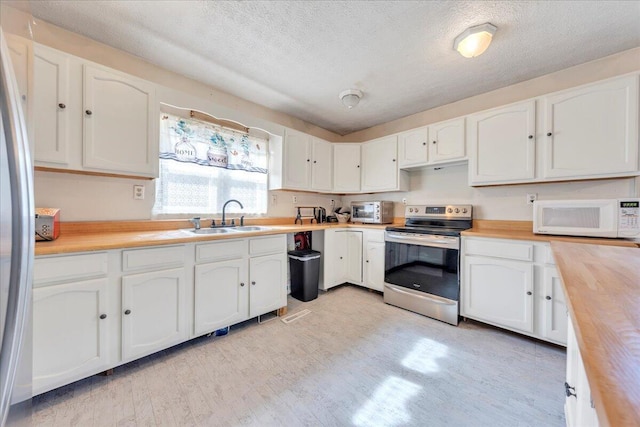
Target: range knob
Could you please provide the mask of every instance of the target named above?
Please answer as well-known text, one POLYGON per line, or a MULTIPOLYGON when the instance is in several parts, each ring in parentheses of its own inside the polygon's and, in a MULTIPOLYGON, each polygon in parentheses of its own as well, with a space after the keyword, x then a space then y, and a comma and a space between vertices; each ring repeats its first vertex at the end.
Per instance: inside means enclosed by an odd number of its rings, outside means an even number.
POLYGON ((455 213, 459 213, 460 212, 459 208, 455 208, 455 213))
POLYGON ((462 211, 462 213, 466 213, 469 211, 465 208, 463 208, 462 211))
POLYGON ((413 213, 411 212, 413 212, 413 208, 409 208, 409 210, 408 208, 409 212, 413 213))
POLYGON ((453 211, 453 209, 452 208, 448 208, 447 211, 447 213, 452 213, 453 211))

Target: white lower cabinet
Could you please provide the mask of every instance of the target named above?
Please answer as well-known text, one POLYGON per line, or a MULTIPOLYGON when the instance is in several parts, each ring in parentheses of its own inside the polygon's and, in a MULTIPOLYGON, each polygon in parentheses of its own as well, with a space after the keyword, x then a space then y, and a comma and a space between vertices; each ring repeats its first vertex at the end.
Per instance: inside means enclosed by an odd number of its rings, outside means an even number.
POLYGON ((548 243, 514 240, 462 237, 461 315, 500 327, 562 345, 567 345, 566 306, 561 283, 555 268, 548 243))
POLYGON ((363 285, 368 288, 382 292, 384 288, 385 256, 384 230, 364 230, 364 256, 363 258, 364 264, 363 268, 364 272, 364 278, 363 285))
POLYGON ((249 288, 247 262, 245 258, 235 260, 204 264, 195 266, 194 301, 194 328, 195 336, 199 336, 248 319, 249 288))
POLYGON ((566 425, 569 427, 598 427, 599 423, 591 395, 590 388, 582 359, 573 327, 570 320, 567 320, 568 327, 567 342, 567 362, 565 392, 565 413, 566 425))
POLYGON ((325 230, 324 272, 324 280, 320 286, 324 290, 345 283, 362 284, 363 244, 362 231, 342 230, 325 230))
POLYGON ((250 258, 249 263, 249 277, 250 281, 249 300, 249 318, 261 315, 280 308, 287 305, 286 297, 286 288, 287 258, 285 253, 250 258))
POLYGON ((108 282, 106 278, 97 279, 39 287, 33 290, 33 394, 39 394, 82 378, 108 368, 110 363, 110 343, 107 332, 107 325, 115 321, 115 313, 109 313, 107 304, 108 282))
POLYGON ((186 339, 187 335, 186 308, 187 310, 186 291, 187 286, 184 268, 171 269, 125 276, 122 279, 122 356, 124 360, 130 360, 162 349, 178 343, 186 339))

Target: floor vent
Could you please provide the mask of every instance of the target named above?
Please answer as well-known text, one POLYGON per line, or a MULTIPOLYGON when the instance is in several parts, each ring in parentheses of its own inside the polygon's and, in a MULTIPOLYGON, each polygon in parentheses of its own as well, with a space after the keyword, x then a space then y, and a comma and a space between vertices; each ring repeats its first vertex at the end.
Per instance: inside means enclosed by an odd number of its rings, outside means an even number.
POLYGON ((290 315, 286 316, 281 319, 283 323, 287 323, 285 324, 291 323, 305 316, 310 313, 312 312, 308 309, 304 309, 300 311, 290 315))

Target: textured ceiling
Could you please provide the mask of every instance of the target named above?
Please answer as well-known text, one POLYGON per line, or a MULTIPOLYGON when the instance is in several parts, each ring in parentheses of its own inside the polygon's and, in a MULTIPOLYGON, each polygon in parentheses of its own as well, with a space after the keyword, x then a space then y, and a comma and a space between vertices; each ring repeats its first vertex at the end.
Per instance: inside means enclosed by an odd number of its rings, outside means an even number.
POLYGON ((36 17, 143 58, 160 66, 278 111, 286 113, 340 134, 345 134, 635 47, 640 46, 640 1, 194 1, 57 1, 40 0, 29 2, 36 17), (491 21, 498 29, 493 42, 484 55, 474 59, 465 59, 452 49, 453 39, 467 27, 491 21), (338 93, 347 88, 358 88, 366 94, 357 109, 349 111, 339 102, 338 93))

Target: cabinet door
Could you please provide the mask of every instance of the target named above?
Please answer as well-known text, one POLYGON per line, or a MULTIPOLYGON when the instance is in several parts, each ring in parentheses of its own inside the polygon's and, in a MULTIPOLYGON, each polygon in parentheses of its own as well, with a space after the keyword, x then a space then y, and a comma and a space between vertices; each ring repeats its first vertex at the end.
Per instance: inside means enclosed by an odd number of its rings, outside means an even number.
POLYGON ((284 187, 290 189, 297 189, 308 190, 310 187, 311 153, 311 136, 303 133, 287 129, 286 131, 284 145, 284 187))
POLYGON ((379 291, 383 291, 384 287, 385 257, 385 243, 368 241, 366 246, 365 265, 366 272, 365 277, 365 287, 379 291))
POLYGON ((333 149, 333 178, 334 191, 339 192, 355 192, 360 191, 361 175, 360 163, 361 145, 355 144, 334 144, 333 149))
POLYGON ((464 263, 464 279, 462 285, 462 304, 464 312, 464 316, 486 321, 493 324, 532 333, 533 329, 533 267, 532 263, 470 256, 466 256, 464 263))
POLYGON ((398 138, 398 160, 400 168, 411 166, 417 166, 426 165, 428 160, 428 127, 424 127, 400 134, 398 138))
POLYGON ((194 330, 196 336, 208 333, 224 327, 238 323, 247 319, 249 314, 248 309, 248 303, 249 287, 247 261, 243 259, 199 265, 195 267, 194 322, 194 330))
POLYGON ((545 123, 544 178, 595 176, 638 171, 638 76, 630 76, 547 97, 544 100, 545 123))
POLYGON ((18 87, 19 94, 25 119, 28 120, 29 116, 28 111, 29 89, 29 85, 32 78, 31 71, 31 41, 15 35, 5 34, 8 48, 18 87))
POLYGON ((534 179, 535 175, 535 101, 528 101, 523 103, 468 116, 468 133, 470 153, 469 160, 469 177, 471 185, 526 181, 534 179))
POLYGON ((249 317, 252 318, 280 308, 287 305, 286 294, 286 280, 287 259, 285 253, 251 258, 249 262, 250 280, 249 303, 249 317))
POLYGON ((69 161, 68 154, 68 132, 71 114, 80 112, 80 106, 71 104, 69 88, 69 69, 70 57, 64 53, 36 44, 34 54, 34 96, 35 150, 34 161, 63 165, 67 165, 69 161))
POLYGON ((398 188, 397 136, 394 136, 369 142, 362 145, 362 191, 376 191, 393 190, 398 188))
POLYGON ((539 300, 543 308, 542 312, 544 324, 543 336, 549 339, 563 344, 567 344, 567 309, 565 301, 564 293, 562 289, 561 279, 555 267, 547 267, 544 270, 543 287, 544 291, 539 300))
POLYGON ((457 159, 461 159, 465 157, 465 148, 466 144, 465 135, 465 119, 461 118, 431 125, 429 127, 429 163, 435 163, 457 159))
POLYGON ((362 232, 358 231, 345 231, 346 237, 347 258, 346 275, 346 281, 356 284, 362 284, 363 245, 362 232))
POLYGON ((111 313, 107 313, 107 280, 105 278, 37 288, 33 290, 33 391, 35 395, 98 372, 108 366, 110 346, 107 330, 109 324, 115 320, 111 313))
POLYGON ((122 279, 122 356, 124 360, 131 360, 162 349, 182 341, 187 338, 186 323, 186 282, 184 268, 173 269, 125 276, 122 279))
POLYGON ((155 100, 155 87, 150 83, 106 69, 84 64, 84 95, 83 115, 84 119, 83 166, 91 169, 131 175, 156 177, 158 166, 158 146, 159 108, 155 100))
POLYGON ((332 191, 332 174, 333 170, 332 165, 332 144, 328 142, 315 138, 313 138, 312 147, 312 162, 311 187, 313 190, 326 191, 332 191))

